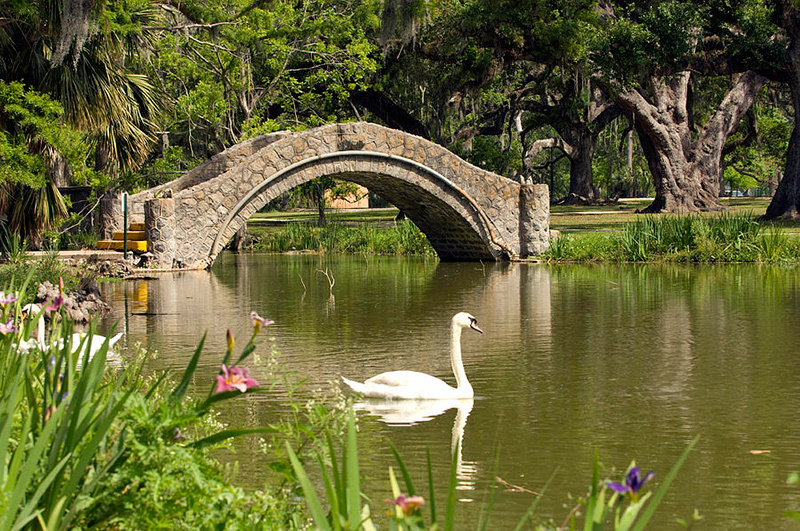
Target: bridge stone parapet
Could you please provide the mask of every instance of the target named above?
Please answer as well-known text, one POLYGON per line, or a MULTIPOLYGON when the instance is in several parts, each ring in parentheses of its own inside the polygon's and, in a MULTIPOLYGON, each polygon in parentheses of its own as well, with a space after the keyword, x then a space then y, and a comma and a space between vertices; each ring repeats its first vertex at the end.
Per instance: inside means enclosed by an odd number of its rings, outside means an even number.
MULTIPOLYGON (((328 176, 361 184, 404 211, 426 235, 442 260, 499 260, 521 258, 538 255, 549 246, 549 196, 546 185, 524 185, 469 164, 442 147, 422 138, 374 124, 361 122, 329 125, 297 133, 284 133, 254 140, 247 146, 233 147, 216 168, 207 165, 205 170, 171 187, 175 210, 169 222, 174 224, 174 259, 190 267, 209 266, 236 232, 253 214, 272 200, 295 187, 319 177, 328 176)), ((135 218, 140 200, 144 212, 144 201, 158 195, 157 190, 129 198, 135 218)))

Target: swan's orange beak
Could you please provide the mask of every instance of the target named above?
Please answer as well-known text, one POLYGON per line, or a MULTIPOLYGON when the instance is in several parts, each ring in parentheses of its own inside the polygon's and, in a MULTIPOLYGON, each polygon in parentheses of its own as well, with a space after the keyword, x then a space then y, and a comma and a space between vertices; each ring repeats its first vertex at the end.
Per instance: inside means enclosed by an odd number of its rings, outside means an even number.
POLYGON ((470 328, 480 333, 484 333, 483 332, 477 325, 476 321, 472 321, 470 324, 470 328))

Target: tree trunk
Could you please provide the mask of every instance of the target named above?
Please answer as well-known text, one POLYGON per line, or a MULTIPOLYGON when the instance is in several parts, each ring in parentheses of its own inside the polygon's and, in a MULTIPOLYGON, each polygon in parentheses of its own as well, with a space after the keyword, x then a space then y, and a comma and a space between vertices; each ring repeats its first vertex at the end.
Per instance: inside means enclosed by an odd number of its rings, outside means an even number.
POLYGON ((324 227, 326 224, 325 211, 325 204, 324 189, 322 185, 317 182, 314 186, 315 191, 315 195, 318 213, 318 218, 317 225, 320 227, 324 227))
POLYGON ((580 198, 593 202, 597 200, 593 183, 593 174, 592 163, 595 147, 595 138, 590 134, 581 137, 580 141, 573 144, 573 148, 570 158, 570 185, 569 196, 580 198))
MULTIPOLYGON (((780 218, 796 219, 800 217, 800 91, 800 29, 794 23, 787 29, 790 29, 791 40, 788 50, 788 64, 789 84, 794 112, 794 126, 787 149, 786 160, 783 177, 780 181, 770 204, 762 219, 769 220, 780 218)), ((797 13, 792 6, 784 6, 784 10, 792 10, 782 15, 788 19, 791 15, 791 22, 796 22, 797 13)))
POLYGON ((732 88, 700 132, 693 137, 687 105, 688 105, 690 72, 682 72, 667 80, 651 79, 649 99, 636 89, 621 93, 618 97, 619 104, 635 115, 637 132, 654 181, 656 198, 643 212, 688 212, 718 210, 725 208, 719 201, 719 176, 722 153, 726 140, 735 130, 744 114, 752 104, 766 79, 752 72, 740 75, 732 88))

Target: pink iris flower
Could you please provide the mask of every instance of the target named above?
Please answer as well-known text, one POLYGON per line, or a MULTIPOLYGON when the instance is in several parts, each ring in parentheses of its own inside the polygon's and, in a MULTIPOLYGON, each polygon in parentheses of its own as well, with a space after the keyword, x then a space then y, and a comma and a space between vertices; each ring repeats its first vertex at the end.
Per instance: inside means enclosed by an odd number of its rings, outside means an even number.
POLYGON ((18 299, 13 293, 9 293, 7 296, 3 291, 0 291, 0 305, 6 306, 12 303, 17 301, 18 299))
POLYGON ((393 500, 386 500, 387 503, 398 506, 406 516, 410 516, 412 514, 421 506, 425 503, 423 498, 420 496, 407 496, 402 494, 393 500))
POLYGON ((251 311, 250 316, 252 323, 255 328, 255 334, 258 334, 262 327, 270 326, 270 325, 274 324, 274 321, 260 316, 254 311, 251 311))
POLYGON ((51 311, 56 311, 63 305, 64 301, 64 284, 63 277, 59 277, 59 295, 52 300, 45 308, 45 312, 49 314, 51 311))
POLYGON ((17 330, 16 329, 13 323, 13 319, 9 319, 6 323, 0 323, 0 334, 6 335, 5 334, 13 333, 17 330))
POLYGON ((237 390, 243 393, 249 389, 261 387, 255 379, 249 377, 247 369, 239 367, 227 367, 223 364, 221 368, 222 374, 217 375, 217 382, 216 393, 237 390))

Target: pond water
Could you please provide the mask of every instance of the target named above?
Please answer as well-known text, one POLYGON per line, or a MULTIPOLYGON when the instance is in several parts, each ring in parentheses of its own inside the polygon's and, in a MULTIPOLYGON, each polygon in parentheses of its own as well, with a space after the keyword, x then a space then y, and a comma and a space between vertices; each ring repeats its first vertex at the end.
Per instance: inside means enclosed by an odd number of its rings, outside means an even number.
MULTIPOLYGON (((305 394, 332 394, 342 374, 359 381, 384 370, 417 369, 453 382, 448 353, 448 319, 462 309, 475 315, 485 335, 464 331, 462 343, 465 368, 477 395, 473 402, 443 405, 435 411, 378 411, 378 404, 361 411, 359 445, 366 492, 373 496, 373 513, 383 513, 392 458, 389 440, 401 451, 421 493, 426 494, 426 448, 431 452, 440 509, 444 506, 452 442, 459 440, 457 529, 472 528, 483 510, 495 474, 511 485, 538 492, 551 480, 535 514, 560 525, 589 484, 595 450, 609 476, 619 479, 633 458, 644 471, 656 470, 655 488, 695 435, 701 436, 656 515, 652 529, 676 529, 675 518, 689 518, 696 507, 704 518, 699 529, 789 529, 793 523, 781 512, 800 509, 800 487, 785 484, 790 471, 800 471, 800 269, 762 266, 622 266, 453 263, 393 257, 224 254, 210 272, 187 272, 148 280, 101 284, 101 291, 115 312, 100 325, 124 328, 128 352, 138 341, 159 351, 150 368, 183 367, 206 330, 209 335, 196 386, 204 392, 212 382, 225 347, 225 332, 230 327, 242 346, 252 329, 247 315, 252 310, 277 322, 262 337, 274 336, 282 367, 306 379, 305 394)), ((287 400, 280 392, 247 396, 224 413, 235 424, 257 425, 272 420, 287 400)), ((502 487, 491 515, 489 529, 512 529, 535 498, 528 491, 502 487)), ((252 443, 243 443, 233 458, 241 462, 240 480, 257 487, 268 478, 266 459, 252 443)), ((266 378, 265 358, 247 363, 256 378, 266 378)))

